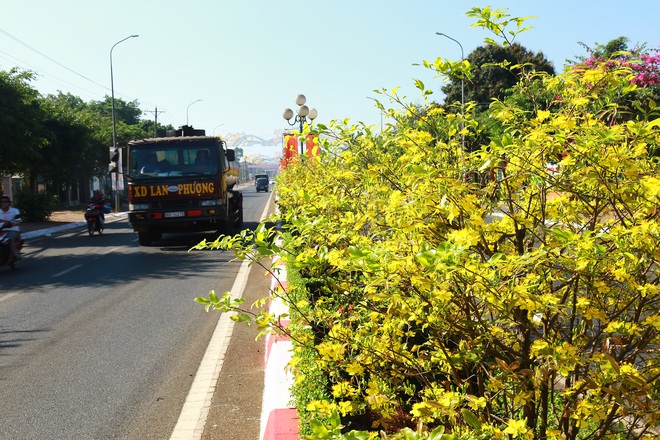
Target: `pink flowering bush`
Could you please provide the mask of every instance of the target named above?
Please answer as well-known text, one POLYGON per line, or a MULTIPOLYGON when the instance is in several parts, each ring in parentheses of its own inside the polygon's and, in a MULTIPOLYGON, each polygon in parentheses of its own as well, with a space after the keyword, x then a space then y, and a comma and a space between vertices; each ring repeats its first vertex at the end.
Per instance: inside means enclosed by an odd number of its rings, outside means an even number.
POLYGON ((593 55, 583 62, 583 67, 592 68, 602 63, 606 69, 613 69, 619 67, 627 67, 633 70, 634 76, 631 83, 643 88, 655 85, 660 84, 660 50, 657 48, 643 53, 641 49, 636 49, 625 55, 621 54, 606 61, 602 56, 597 56, 593 55))
POLYGON ((639 57, 642 63, 631 63, 630 67, 635 71, 636 75, 631 82, 641 87, 647 87, 653 85, 660 84, 660 54, 658 53, 658 49, 654 49, 653 54, 643 54, 639 57))

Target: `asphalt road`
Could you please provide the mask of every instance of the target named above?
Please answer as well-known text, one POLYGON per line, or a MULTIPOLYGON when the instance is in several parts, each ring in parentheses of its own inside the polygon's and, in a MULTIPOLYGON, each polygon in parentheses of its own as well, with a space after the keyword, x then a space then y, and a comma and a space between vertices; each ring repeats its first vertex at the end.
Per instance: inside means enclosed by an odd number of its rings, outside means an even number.
MULTIPOLYGON (((212 290, 223 292, 231 288, 241 263, 230 261, 233 255, 217 251, 188 252, 189 247, 204 238, 204 234, 167 234, 154 246, 141 248, 125 219, 108 225, 104 235, 89 237, 83 228, 52 236, 31 239, 24 251, 24 259, 18 270, 0 267, 0 439, 168 439, 172 433, 221 313, 207 313, 193 299, 212 290)), ((256 342, 250 329, 238 325, 229 346, 203 438, 257 438, 259 430, 260 388, 263 384, 263 342, 256 342)), ((245 227, 255 227, 272 193, 255 193, 252 186, 244 191, 245 227)), ((267 283, 262 274, 250 277, 248 293, 256 298, 267 293, 267 283)))

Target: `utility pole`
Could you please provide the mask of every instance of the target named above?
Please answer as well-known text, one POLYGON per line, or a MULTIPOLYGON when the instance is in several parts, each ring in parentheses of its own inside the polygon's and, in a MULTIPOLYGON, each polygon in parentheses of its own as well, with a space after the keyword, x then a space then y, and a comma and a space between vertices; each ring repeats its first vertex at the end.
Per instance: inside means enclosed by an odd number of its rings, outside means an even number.
POLYGON ((154 111, 146 110, 144 111, 154 114, 154 137, 158 137, 157 134, 157 118, 159 113, 163 113, 166 111, 158 111, 157 106, 156 106, 154 111))

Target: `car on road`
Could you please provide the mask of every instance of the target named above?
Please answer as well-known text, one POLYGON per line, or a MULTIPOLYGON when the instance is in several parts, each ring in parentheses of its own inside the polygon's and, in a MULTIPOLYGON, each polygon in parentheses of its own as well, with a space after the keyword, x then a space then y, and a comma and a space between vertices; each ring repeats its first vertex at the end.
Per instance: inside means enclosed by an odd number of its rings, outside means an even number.
POLYGON ((269 190, 269 182, 267 178, 258 178, 256 181, 256 192, 265 191, 263 192, 268 192, 269 190))

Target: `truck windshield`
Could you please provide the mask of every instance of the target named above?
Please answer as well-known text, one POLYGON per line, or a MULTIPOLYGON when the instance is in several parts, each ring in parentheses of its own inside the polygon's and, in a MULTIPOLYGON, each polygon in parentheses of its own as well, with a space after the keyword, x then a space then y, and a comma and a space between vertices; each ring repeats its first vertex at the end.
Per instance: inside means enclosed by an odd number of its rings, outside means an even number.
POLYGON ((128 176, 136 180, 158 176, 213 175, 224 169, 224 154, 220 154, 218 146, 213 144, 195 145, 188 143, 168 143, 167 145, 155 144, 146 144, 130 145, 129 150, 129 159, 128 176))

